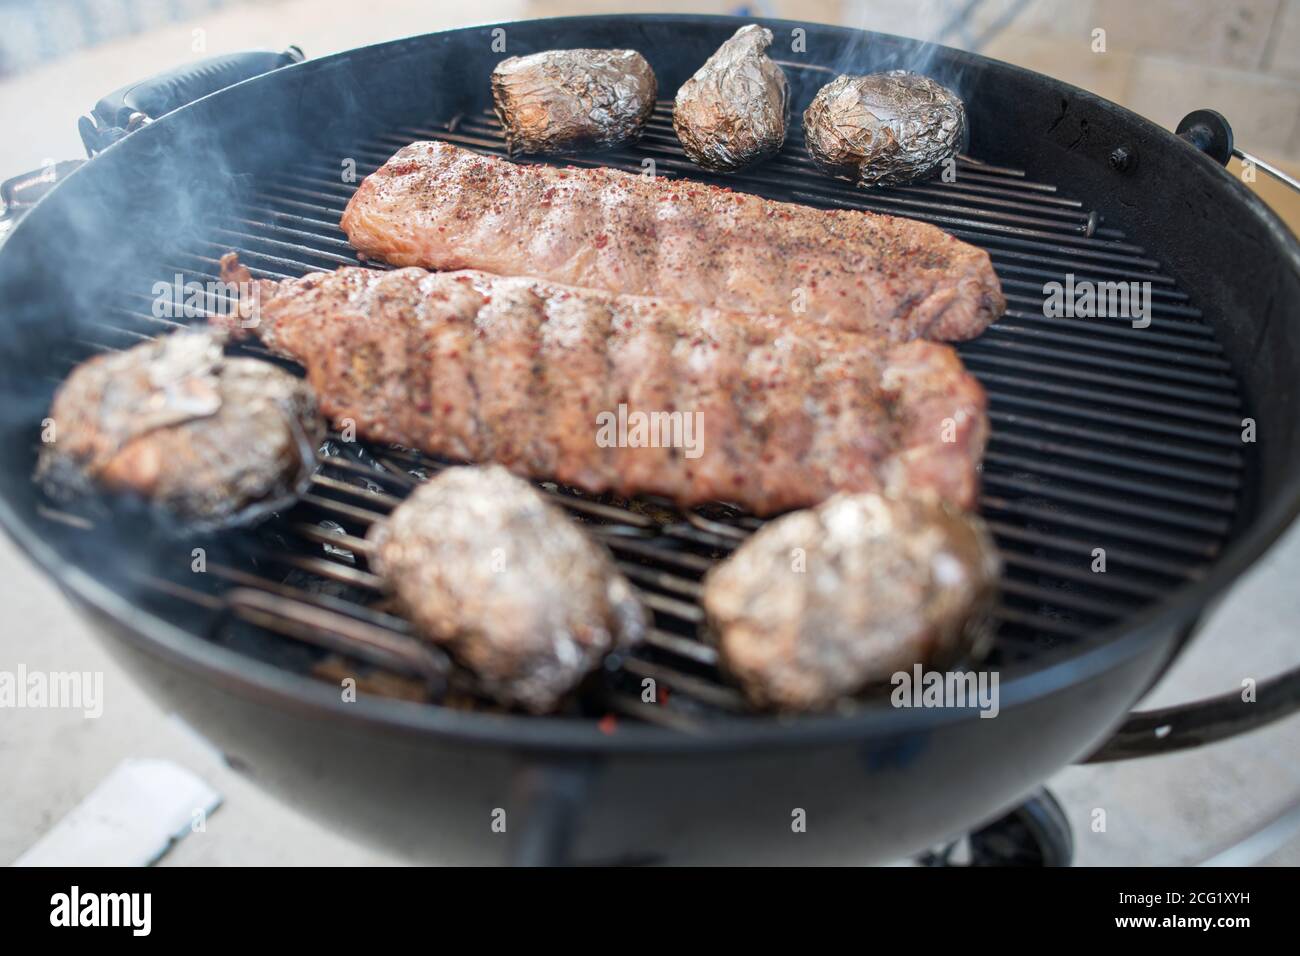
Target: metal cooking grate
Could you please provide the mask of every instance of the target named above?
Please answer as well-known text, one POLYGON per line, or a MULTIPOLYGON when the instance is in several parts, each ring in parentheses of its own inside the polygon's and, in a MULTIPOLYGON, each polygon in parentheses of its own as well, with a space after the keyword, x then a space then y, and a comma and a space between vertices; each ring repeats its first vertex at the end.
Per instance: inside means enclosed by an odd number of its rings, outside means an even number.
MULTIPOLYGON (((865 191, 812 170, 796 128, 781 155, 740 176, 713 178, 684 160, 671 128, 671 103, 660 102, 644 140, 632 149, 562 158, 559 163, 641 170, 652 159, 660 176, 686 175, 783 200, 901 215, 931 222, 989 251, 1010 303, 1006 317, 959 352, 988 391, 993 431, 984 466, 981 510, 996 536, 1006 566, 991 667, 1031 666, 1037 651, 1079 640, 1201 574, 1229 533, 1242 480, 1241 417, 1236 383, 1210 328, 1156 261, 1081 203, 1017 171, 963 158, 955 181, 865 191), (1043 284, 1066 276, 1097 281, 1150 281, 1154 318, 1148 329, 1135 330, 1127 320, 1048 318, 1042 314, 1043 284), (1106 572, 1092 572, 1096 548, 1105 549, 1106 572)), ((387 608, 365 560, 364 532, 419 480, 446 464, 411 451, 331 441, 310 495, 240 545, 244 561, 209 566, 209 574, 150 582, 211 612, 213 638, 262 650, 286 636, 322 649, 302 655, 297 665, 325 676, 354 672, 358 660, 376 667, 369 680, 380 693, 482 707, 468 684, 387 608)), ((699 579, 762 522, 717 505, 687 513, 653 502, 595 498, 548 485, 548 492, 605 543, 654 611, 656 627, 644 649, 619 662, 573 707, 590 715, 618 712, 688 730, 707 712, 742 710, 740 698, 719 676, 715 652, 700 635, 699 579), (670 690, 662 707, 642 705, 638 686, 649 676, 670 690)), ((341 181, 338 157, 316 156, 258 179, 254 198, 158 269, 165 282, 177 271, 199 280, 216 279, 218 256, 234 248, 256 275, 280 278, 357 262, 337 222, 355 186, 341 181)), ((505 154, 498 122, 488 113, 458 116, 441 127, 399 127, 355 147, 357 182, 413 139, 441 139, 486 152, 505 154)), ((130 291, 104 328, 111 341, 84 343, 88 349, 123 347, 159 330, 145 293, 130 291)))

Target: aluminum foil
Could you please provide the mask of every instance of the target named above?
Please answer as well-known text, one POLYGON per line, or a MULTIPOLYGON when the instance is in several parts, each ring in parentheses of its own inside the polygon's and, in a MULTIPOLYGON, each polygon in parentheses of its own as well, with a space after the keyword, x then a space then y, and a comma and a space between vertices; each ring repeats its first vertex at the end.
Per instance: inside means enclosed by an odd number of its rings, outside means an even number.
POLYGON ((790 711, 823 709, 867 688, 887 685, 893 674, 920 664, 929 669, 946 669, 957 663, 979 660, 989 649, 988 613, 996 595, 1000 563, 992 537, 979 517, 957 513, 933 500, 864 493, 836 495, 815 509, 795 511, 765 525, 706 576, 702 601, 719 646, 722 664, 756 706, 790 711), (805 562, 792 572, 792 555, 805 562))
POLYGON ((495 111, 503 126, 510 153, 554 154, 582 148, 608 148, 639 138, 654 108, 657 86, 653 70, 640 54, 631 50, 574 49, 550 51, 503 60, 493 71, 491 79, 495 111))
POLYGON ((864 76, 841 76, 821 88, 804 114, 805 137, 809 154, 818 167, 833 175, 848 175, 867 185, 901 184, 929 178, 938 173, 943 164, 965 147, 966 117, 963 103, 953 92, 921 74, 898 70, 864 76))
POLYGON ((268 362, 224 356, 221 336, 207 332, 180 331, 121 352, 107 353, 79 365, 60 386, 49 415, 54 424, 53 440, 42 446, 35 479, 54 499, 68 501, 108 491, 158 508, 170 515, 175 530, 194 531, 246 524, 292 502, 307 486, 316 463, 316 449, 326 430, 308 383, 268 362))
POLYGON ((673 116, 674 128, 688 158, 705 169, 734 171, 779 151, 783 144, 789 115, 788 81, 780 67, 764 54, 774 39, 771 30, 752 24, 742 27, 714 53, 677 93, 673 116))
POLYGON ((541 713, 555 709, 567 694, 612 651, 640 642, 647 625, 647 614, 630 583, 619 573, 607 551, 531 485, 498 465, 448 468, 415 490, 389 517, 371 528, 368 538, 374 547, 372 563, 421 637, 444 648, 475 676, 480 689, 501 702, 541 713))

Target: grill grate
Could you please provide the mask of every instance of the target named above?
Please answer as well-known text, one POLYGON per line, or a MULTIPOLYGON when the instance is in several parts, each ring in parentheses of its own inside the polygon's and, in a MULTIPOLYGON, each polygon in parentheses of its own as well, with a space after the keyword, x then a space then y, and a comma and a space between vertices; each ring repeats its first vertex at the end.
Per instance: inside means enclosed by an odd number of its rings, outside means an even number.
MULTIPOLYGON (((1198 309, 1145 251, 1083 204, 1015 170, 961 158, 955 182, 863 190, 812 169, 796 128, 781 154, 751 171, 723 179, 704 173, 684 159, 671 128, 671 103, 660 102, 644 139, 633 148, 561 159, 562 163, 640 171, 653 160, 657 176, 689 176, 783 200, 900 215, 927 221, 989 251, 1009 301, 1005 317, 959 353, 989 393, 992 434, 984 466, 981 506, 1006 563, 991 668, 1029 667, 1040 650, 1079 641, 1203 573, 1228 536, 1242 484, 1241 403, 1231 369, 1198 309), (1049 318, 1042 315, 1043 284, 1070 274, 1095 281, 1144 281, 1152 284, 1151 327, 1135 330, 1127 320, 1049 318), (1092 572, 1095 548, 1105 548, 1106 573, 1092 572)), ((244 645, 292 639, 316 646, 298 665, 325 676, 338 673, 341 660, 366 663, 379 692, 479 707, 471 684, 389 610, 366 561, 365 531, 417 482, 448 464, 410 451, 331 440, 310 492, 294 509, 250 535, 240 563, 210 565, 208 575, 178 579, 149 576, 151 586, 207 610, 215 639, 244 645)), ((615 712, 689 731, 710 713, 742 711, 741 697, 720 678, 697 601, 701 575, 762 523, 718 505, 686 513, 655 502, 595 498, 546 484, 543 489, 608 546, 654 612, 655 626, 645 647, 611 666, 572 707, 591 716, 615 712), (640 680, 649 676, 670 692, 653 708, 640 702, 640 680)), ((340 182, 338 157, 316 156, 258 179, 253 196, 158 269, 165 282, 177 271, 199 281, 216 279, 218 256, 234 248, 256 275, 280 279, 357 262, 337 223, 355 184, 340 182)), ((358 181, 410 140, 437 139, 504 156, 500 126, 490 112, 456 117, 443 126, 394 128, 351 149, 358 181)), ((78 351, 125 347, 178 323, 152 317, 147 293, 129 290, 102 327, 106 342, 81 341, 78 351)))

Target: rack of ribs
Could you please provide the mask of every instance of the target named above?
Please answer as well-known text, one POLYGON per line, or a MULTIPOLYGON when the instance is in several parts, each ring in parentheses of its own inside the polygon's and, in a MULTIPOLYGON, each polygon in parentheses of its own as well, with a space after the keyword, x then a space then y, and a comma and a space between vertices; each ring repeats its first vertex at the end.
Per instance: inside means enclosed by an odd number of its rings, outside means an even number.
POLYGON ((1005 299, 987 253, 925 223, 853 210, 826 210, 773 201, 711 185, 602 168, 579 169, 520 164, 440 142, 416 142, 404 147, 360 185, 343 214, 340 226, 363 258, 436 270, 474 269, 502 275, 520 275, 621 294, 646 295, 750 313, 791 315, 841 330, 867 332, 895 341, 956 341, 976 337, 1005 310, 1005 299))
MULTIPOLYGON (((251 329, 268 348, 303 365, 323 411, 337 423, 351 419, 360 438, 399 444, 457 460, 497 462, 526 477, 556 480, 592 493, 661 495, 683 506, 722 500, 763 515, 818 503, 839 490, 929 494, 964 510, 975 504, 978 465, 988 433, 985 394, 950 346, 923 341, 897 343, 784 316, 757 315, 472 271, 432 273, 416 268, 386 271, 347 267, 282 281, 260 280, 241 314, 213 318, 239 334, 251 329), (626 428, 638 412, 653 420, 649 430, 626 428), (663 439, 671 436, 692 435, 693 445, 663 439)), ((255 282, 233 253, 222 258, 222 279, 228 282, 255 282)))

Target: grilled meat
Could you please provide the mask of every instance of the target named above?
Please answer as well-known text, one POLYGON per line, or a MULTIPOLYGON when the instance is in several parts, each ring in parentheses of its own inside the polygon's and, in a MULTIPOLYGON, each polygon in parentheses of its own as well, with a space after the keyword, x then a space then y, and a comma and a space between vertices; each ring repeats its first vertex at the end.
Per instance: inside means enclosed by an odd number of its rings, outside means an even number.
POLYGON ((493 71, 491 79, 495 111, 502 124, 510 152, 551 154, 586 148, 607 148, 638 139, 654 108, 657 85, 652 69, 640 54, 631 50, 578 49, 549 51, 503 60, 493 71))
POLYGON ((638 642, 647 625, 646 613, 626 579, 617 571, 609 555, 530 485, 498 466, 451 468, 424 484, 371 531, 372 563, 422 637, 442 646, 476 676, 482 689, 499 701, 539 713, 554 710, 561 699, 612 650, 638 642))
POLYGON ((771 201, 702 184, 641 176, 610 169, 565 169, 517 164, 438 142, 409 144, 361 184, 345 210, 341 226, 360 253, 398 265, 442 269, 471 268, 504 275, 523 275, 624 294, 663 296, 696 304, 748 312, 796 315, 839 329, 871 332, 897 341, 913 339, 960 340, 978 336, 1006 305, 987 253, 920 222, 853 211, 829 211, 771 201))
POLYGON ((988 532, 977 517, 957 514, 924 497, 895 498, 874 494, 837 495, 815 509, 796 512, 767 524, 706 577, 703 604, 718 638, 722 663, 756 706, 790 710, 819 709, 918 663, 938 669, 955 663, 965 653, 979 653, 999 573, 999 560, 988 532))
POLYGON ((783 70, 765 54, 773 39, 771 30, 752 24, 742 27, 714 53, 676 93, 672 124, 687 156, 695 163, 710 170, 734 171, 781 150, 789 117, 788 84, 783 70))
POLYGON ((805 139, 810 158, 829 174, 849 176, 866 185, 903 184, 936 176, 945 161, 952 159, 965 146, 966 116, 963 102, 951 91, 923 75, 899 70, 862 76, 840 76, 819 90, 804 115, 805 139))
MULTIPOLYGON (((983 391, 949 346, 919 341, 897 344, 781 317, 735 313, 649 298, 622 296, 476 272, 430 273, 412 268, 388 272, 344 268, 281 282, 261 281, 258 335, 272 349, 303 364, 328 416, 355 420, 359 435, 461 459, 498 462, 521 474, 555 479, 591 492, 660 494, 686 506, 722 499, 763 514, 815 503, 840 490, 929 489, 958 508, 972 507, 988 425, 983 391)), ((252 281, 231 253, 222 260, 225 281, 252 281)))
POLYGON ((123 351, 99 355, 79 365, 58 389, 50 412, 55 438, 41 449, 36 477, 54 498, 67 500, 101 488, 153 501, 195 529, 247 521, 289 503, 309 480, 325 429, 307 383, 275 366, 258 360, 223 356, 221 338, 205 331, 182 331, 123 351))

